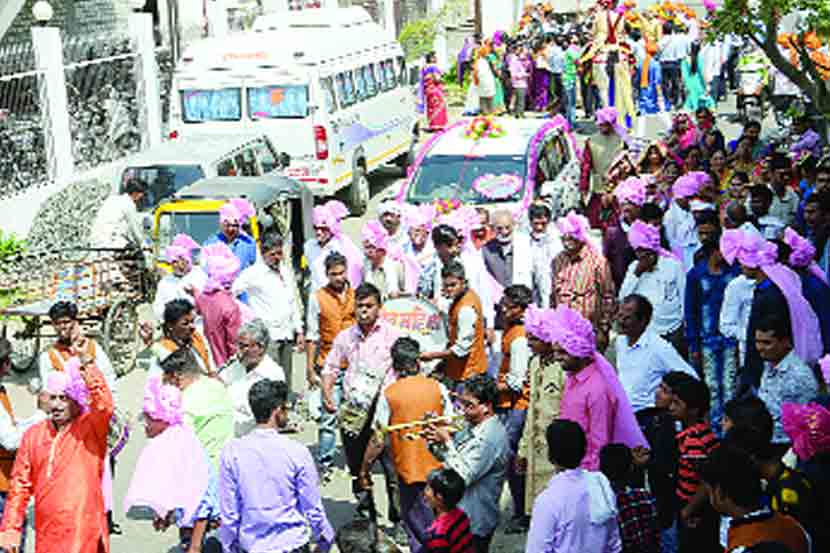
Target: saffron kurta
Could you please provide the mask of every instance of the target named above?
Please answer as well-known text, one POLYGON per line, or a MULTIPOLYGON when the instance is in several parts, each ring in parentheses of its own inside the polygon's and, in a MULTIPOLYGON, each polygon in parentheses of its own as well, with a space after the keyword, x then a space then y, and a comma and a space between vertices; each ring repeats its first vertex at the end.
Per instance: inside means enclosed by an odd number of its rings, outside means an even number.
POLYGON ((19 545, 21 529, 29 500, 34 495, 35 509, 36 553, 96 553, 109 551, 108 532, 101 483, 106 452, 108 427, 114 409, 112 396, 98 368, 90 367, 82 374, 89 391, 90 409, 58 432, 50 420, 41 422, 29 429, 23 436, 12 473, 12 480, 0 531, 0 546, 19 545))

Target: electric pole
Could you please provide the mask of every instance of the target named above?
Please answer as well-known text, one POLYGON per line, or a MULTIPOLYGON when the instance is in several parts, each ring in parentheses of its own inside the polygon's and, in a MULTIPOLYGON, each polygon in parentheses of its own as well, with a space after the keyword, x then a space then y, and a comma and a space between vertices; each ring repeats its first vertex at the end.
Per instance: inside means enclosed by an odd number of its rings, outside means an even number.
POLYGON ((475 31, 480 37, 482 34, 482 0, 474 0, 474 23, 475 31))

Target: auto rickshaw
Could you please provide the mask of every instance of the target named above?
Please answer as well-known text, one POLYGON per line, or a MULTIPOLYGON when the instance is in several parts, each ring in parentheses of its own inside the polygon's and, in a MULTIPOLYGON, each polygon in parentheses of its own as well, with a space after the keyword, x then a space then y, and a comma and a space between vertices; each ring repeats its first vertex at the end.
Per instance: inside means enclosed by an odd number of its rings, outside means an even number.
MULTIPOLYGON (((285 262, 293 272, 300 292, 305 290, 307 267, 302 253, 305 241, 315 236, 312 221, 313 195, 307 187, 295 180, 281 175, 269 175, 257 177, 213 177, 200 180, 180 190, 173 198, 161 203, 154 212, 151 231, 156 259, 160 260, 165 248, 178 233, 186 233, 198 243, 203 244, 220 230, 219 210, 226 202, 234 198, 244 198, 254 206, 256 212, 243 229, 259 243, 261 236, 267 232, 276 232, 284 238, 285 262)), ((166 264, 160 261, 156 265, 162 270, 170 270, 166 264)))

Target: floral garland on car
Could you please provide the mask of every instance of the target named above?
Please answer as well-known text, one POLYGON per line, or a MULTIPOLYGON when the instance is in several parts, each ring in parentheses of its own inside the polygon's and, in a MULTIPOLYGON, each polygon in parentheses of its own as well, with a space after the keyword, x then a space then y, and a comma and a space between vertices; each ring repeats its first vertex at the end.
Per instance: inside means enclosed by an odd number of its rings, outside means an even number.
POLYGON ((471 121, 464 134, 465 138, 476 140, 484 138, 499 138, 504 137, 506 133, 503 127, 494 121, 493 117, 481 116, 477 116, 471 121))
POLYGON ((472 189, 485 198, 492 200, 502 200, 511 197, 521 189, 524 184, 524 180, 519 175, 509 173, 500 175, 490 174, 479 175, 472 183, 472 189))

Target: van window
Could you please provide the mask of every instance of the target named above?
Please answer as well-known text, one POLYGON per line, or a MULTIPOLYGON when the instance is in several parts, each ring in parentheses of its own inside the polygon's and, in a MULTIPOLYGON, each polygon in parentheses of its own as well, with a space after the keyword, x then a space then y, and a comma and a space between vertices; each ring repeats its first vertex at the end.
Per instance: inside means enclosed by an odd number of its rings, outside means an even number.
POLYGON ((292 85, 286 86, 276 85, 267 86, 247 89, 248 101, 248 112, 251 119, 303 118, 308 116, 308 85, 292 85))
POLYGON ((218 164, 217 171, 217 176, 237 176, 237 171, 233 161, 233 159, 229 158, 222 161, 218 164))
POLYGON ((320 84, 327 112, 330 114, 337 111, 337 104, 335 96, 333 83, 331 77, 327 77, 320 80, 320 84))
POLYGON ((338 85, 338 92, 341 105, 345 107, 353 105, 356 101, 354 80, 351 71, 342 73, 337 75, 338 85))
POLYGON ((383 66, 383 62, 379 62, 371 65, 371 66, 374 73, 374 77, 380 92, 386 90, 384 79, 383 66))
POLYGON ((356 92, 357 100, 360 101, 364 100, 368 97, 367 90, 367 85, 364 76, 362 68, 358 68, 353 71, 355 82, 356 88, 356 92))
POLYGON ((181 91, 182 116, 185 123, 195 123, 209 121, 239 121, 241 117, 241 88, 227 88, 215 90, 205 90, 185 89, 181 91))
POLYGON ((243 176, 259 176, 259 171, 257 166, 253 149, 249 147, 237 154, 234 159, 238 172, 237 174, 243 176))
POLYGON ((268 143, 263 140, 258 140, 254 146, 256 155, 262 168, 263 173, 267 174, 275 170, 278 164, 274 153, 268 143))
POLYGON ((382 62, 383 67, 384 81, 384 90, 390 90, 396 87, 396 83, 395 72, 394 68, 394 64, 392 58, 382 62))
POLYGON ((378 91, 378 87, 375 79, 374 64, 372 64, 362 68, 367 86, 367 93, 368 97, 374 97, 378 91))
POLYGON ((401 86, 407 86, 407 78, 406 62, 404 57, 400 56, 397 58, 398 78, 398 84, 401 86))

